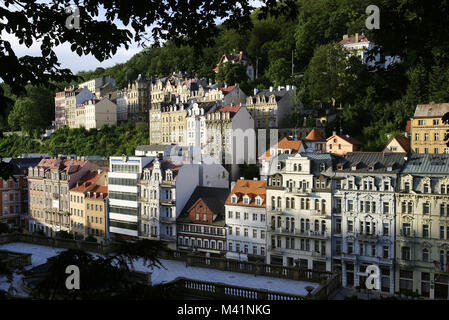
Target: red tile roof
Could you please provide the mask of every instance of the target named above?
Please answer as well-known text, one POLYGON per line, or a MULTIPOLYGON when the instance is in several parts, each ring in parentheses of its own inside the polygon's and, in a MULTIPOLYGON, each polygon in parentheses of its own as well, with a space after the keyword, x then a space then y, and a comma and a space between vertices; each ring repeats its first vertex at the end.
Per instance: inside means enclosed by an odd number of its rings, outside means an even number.
POLYGON ((325 138, 321 135, 317 129, 312 129, 312 130, 305 138, 305 140, 318 141, 326 141, 326 138, 325 138))
POLYGON ((285 137, 273 146, 268 149, 263 155, 258 158, 268 160, 271 158, 270 151, 272 149, 291 149, 291 153, 297 153, 300 148, 300 147, 303 142, 300 140, 293 140, 289 139, 285 137))
POLYGON ((236 85, 232 85, 234 86, 228 86, 224 88, 220 88, 219 90, 227 93, 231 92, 232 90, 236 88, 236 85))
POLYGON ((399 137, 394 137, 389 140, 387 144, 388 145, 390 144, 393 139, 395 139, 398 143, 403 149, 406 153, 410 152, 411 148, 410 143, 410 139, 407 138, 403 136, 397 136, 399 137))
POLYGON ((37 167, 42 167, 46 170, 53 169, 57 169, 60 171, 67 171, 68 174, 74 173, 78 171, 80 167, 82 167, 89 161, 81 160, 72 160, 50 159, 43 159, 38 163, 37 167))
POLYGON ((217 109, 217 111, 222 112, 227 112, 236 113, 238 112, 240 108, 240 104, 236 105, 228 105, 222 106, 217 109))
POLYGON ((344 45, 345 44, 350 44, 364 42, 369 42, 369 40, 365 35, 361 34, 359 34, 358 37, 358 41, 356 41, 356 39, 355 35, 351 36, 348 37, 340 41, 340 44, 344 45))
POLYGON ((91 191, 90 189, 91 197, 88 199, 94 200, 98 200, 102 201, 107 197, 108 193, 108 187, 106 186, 100 185, 96 185, 91 191), (103 198, 100 198, 100 194, 102 193, 103 194, 103 198), (96 198, 93 197, 94 193, 96 193, 96 198))
POLYGON ((226 200, 225 204, 230 205, 248 206, 255 207, 260 207, 262 208, 266 206, 266 180, 237 180, 231 192, 226 200), (243 196, 249 195, 250 200, 249 204, 243 204, 243 196), (239 197, 237 203, 232 203, 231 198, 234 193, 239 197), (256 205, 255 199, 258 195, 262 200, 262 205, 256 205))
POLYGON ((90 186, 91 187, 103 174, 104 176, 104 172, 99 173, 97 172, 89 172, 83 176, 80 180, 75 187, 71 188, 70 191, 75 192, 87 192, 90 186))

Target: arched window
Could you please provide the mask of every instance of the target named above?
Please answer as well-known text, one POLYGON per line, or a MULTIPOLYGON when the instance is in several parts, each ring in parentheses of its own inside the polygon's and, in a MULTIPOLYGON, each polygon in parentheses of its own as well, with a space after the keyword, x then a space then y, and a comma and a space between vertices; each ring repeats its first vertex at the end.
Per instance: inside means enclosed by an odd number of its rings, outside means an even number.
POLYGON ((295 203, 294 198, 291 198, 291 208, 294 209, 295 209, 295 203))

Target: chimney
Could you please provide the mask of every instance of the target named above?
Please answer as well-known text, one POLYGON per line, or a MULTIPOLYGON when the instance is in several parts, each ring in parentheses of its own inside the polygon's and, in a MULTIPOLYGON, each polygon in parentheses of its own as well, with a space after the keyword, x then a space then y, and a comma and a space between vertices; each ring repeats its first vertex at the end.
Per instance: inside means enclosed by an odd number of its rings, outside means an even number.
POLYGON ((348 39, 348 35, 346 34, 344 35, 343 36, 343 40, 347 40, 348 39))
POLYGON ((355 35, 355 42, 358 43, 359 41, 359 35, 357 32, 355 35))
POLYGON ((240 180, 244 180, 244 177, 240 177, 240 180))
POLYGON ((336 131, 333 131, 332 135, 336 135, 336 131))

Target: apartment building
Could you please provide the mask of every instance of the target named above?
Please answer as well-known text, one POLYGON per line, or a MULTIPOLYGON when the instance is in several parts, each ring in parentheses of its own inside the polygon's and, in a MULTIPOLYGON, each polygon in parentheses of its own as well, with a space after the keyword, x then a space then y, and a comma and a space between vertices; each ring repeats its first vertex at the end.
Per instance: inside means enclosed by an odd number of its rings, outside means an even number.
POLYGON ((84 126, 88 130, 93 128, 98 129, 105 125, 110 126, 117 124, 117 105, 106 98, 98 99, 90 100, 86 101, 83 105, 84 111, 84 118, 80 121, 80 126, 84 126), (81 121, 83 121, 84 125, 81 124, 81 121))
POLYGON ((275 161, 270 161, 274 158, 276 160, 278 155, 283 154, 295 154, 302 153, 306 152, 307 147, 305 143, 301 140, 296 140, 288 137, 284 137, 275 144, 268 149, 259 157, 260 169, 260 175, 261 179, 266 180, 268 175, 272 170, 271 166, 275 166, 274 170, 279 164, 275 161))
POLYGON ((40 229, 48 235, 52 235, 56 232, 61 231, 70 231, 70 194, 69 190, 89 171, 98 169, 97 165, 89 161, 72 160, 60 158, 61 159, 42 159, 35 167, 29 167, 28 172, 29 206, 30 217, 29 228, 31 233, 40 229))
POLYGON ((105 93, 107 93, 111 91, 115 88, 116 84, 116 82, 114 78, 108 76, 106 77, 101 77, 89 80, 79 84, 78 87, 81 88, 87 88, 90 92, 98 97, 102 97, 105 93), (108 88, 107 92, 105 89, 108 88))
POLYGON ((256 161, 256 139, 254 129, 254 121, 245 107, 238 105, 225 105, 207 113, 206 116, 206 133, 207 135, 205 148, 202 149, 203 154, 209 155, 217 159, 220 163, 229 164, 235 164, 244 163, 245 159, 252 157, 256 161))
POLYGON ((9 164, 12 168, 13 176, 6 180, 0 179, 0 223, 6 223, 10 229, 19 228, 19 227, 28 229, 28 221, 29 217, 28 210, 28 182, 27 178, 28 168, 32 166, 36 166, 42 158, 22 158, 4 159, 3 161, 9 164))
POLYGON ((267 259, 268 263, 312 269, 317 270, 330 271, 332 262, 331 247, 332 242, 331 233, 331 210, 332 206, 331 177, 333 173, 331 155, 319 153, 305 153, 301 154, 282 154, 276 157, 278 168, 271 166, 272 170, 268 176, 267 183, 268 246, 267 259))
POLYGON ((100 191, 97 198, 96 190, 98 186, 105 186, 108 177, 104 171, 99 170, 97 171, 91 171, 87 173, 78 181, 74 187, 70 189, 70 231, 74 234, 75 238, 83 238, 92 233, 91 230, 98 236, 102 237, 106 237, 106 231, 104 227, 106 223, 106 208, 105 203, 107 195, 107 189, 100 191), (97 209, 94 216, 101 221, 101 227, 93 228, 91 226, 92 209, 97 205, 97 209), (98 200, 103 202, 100 206, 98 200), (95 197, 92 196, 95 192, 95 197))
POLYGON ((227 237, 227 247, 228 251, 225 258, 243 261, 257 261, 266 262, 267 242, 266 200, 266 181, 238 179, 234 184, 225 202, 226 226, 228 230, 227 237))
POLYGON ((66 124, 71 128, 76 128, 77 124, 77 114, 76 110, 78 106, 89 100, 97 98, 94 94, 86 88, 82 88, 75 86, 65 87, 65 108, 66 124))
POLYGON ((394 293, 395 251, 395 233, 396 227, 395 218, 396 212, 395 193, 398 183, 398 175, 404 165, 406 154, 402 153, 358 152, 360 153, 348 153, 337 161, 336 168, 333 212, 333 250, 334 268, 342 271, 342 286, 365 286, 366 276, 366 267, 370 265, 376 265, 380 268, 381 276, 381 290, 385 292, 394 293))
POLYGON ((230 190, 226 188, 197 187, 182 210, 177 220, 177 249, 189 251, 203 254, 207 256, 223 257, 226 249, 225 202, 230 190))
POLYGON ((417 105, 414 115, 411 119, 410 126, 410 130, 411 146, 412 152, 420 154, 448 154, 449 152, 448 139, 445 139, 449 129, 449 122, 443 120, 444 115, 449 118, 449 103, 441 103, 439 104, 427 104, 417 105))
POLYGON ((181 103, 177 103, 166 106, 161 107, 161 122, 160 120, 161 128, 160 132, 162 139, 162 144, 171 144, 186 145, 186 116, 187 112, 186 109, 189 105, 181 103))
POLYGON ((56 128, 59 128, 64 126, 67 124, 65 103, 66 100, 65 95, 66 95, 65 91, 60 91, 62 92, 57 92, 55 96, 55 124, 56 128))
POLYGON ((186 146, 193 146, 197 147, 204 148, 207 142, 206 121, 206 114, 215 110, 220 107, 220 104, 216 102, 206 102, 200 103, 194 102, 187 108, 186 123, 186 146))
POLYGON ((148 112, 150 104, 150 80, 140 74, 139 74, 136 80, 129 82, 127 88, 126 94, 127 94, 128 119, 134 122, 148 122, 148 112))
POLYGON ((127 238, 132 237, 138 237, 139 233, 138 217, 139 217, 138 197, 139 193, 138 186, 138 179, 142 178, 143 168, 149 164, 154 159, 149 157, 129 157, 124 155, 120 157, 116 156, 110 157, 109 165, 108 180, 109 214, 109 231, 112 237, 118 236, 127 238))
MULTIPOLYGON (((176 226, 176 221, 197 186, 223 188, 227 188, 228 184, 228 173, 221 165, 215 164, 198 164, 180 161, 173 161, 169 159, 160 161, 157 159, 152 160, 143 168, 141 178, 137 181, 138 185, 138 201, 137 205, 140 219, 139 223, 139 237, 162 240, 167 241, 170 248, 176 248, 177 231, 176 226)), ((110 215, 112 219, 112 206, 110 215)))
POLYGON ((117 106, 117 122, 126 122, 128 118, 128 106, 127 93, 126 88, 117 93, 117 96, 115 102, 117 106))
POLYGON ((257 91, 257 89, 254 90, 254 95, 246 98, 246 107, 254 119, 256 129, 267 129, 285 127, 286 123, 288 123, 294 103, 294 98, 296 94, 296 86, 291 86, 281 87, 279 86, 276 91, 272 86, 267 90, 257 91))
POLYGON ((204 102, 220 102, 224 105, 237 104, 244 104, 247 98, 246 94, 240 88, 239 84, 235 84, 231 86, 225 85, 225 87, 221 87, 217 85, 212 86, 207 88, 204 92, 204 96, 198 99, 201 101, 204 102))
POLYGON ((449 257, 449 155, 443 154, 436 155, 432 154, 414 154, 409 157, 400 175, 399 187, 396 194, 396 259, 395 282, 396 292, 405 293, 416 292, 421 295, 433 299, 448 299, 449 272, 448 267, 449 257))
POLYGON ((103 242, 104 240, 109 238, 108 221, 109 216, 108 215, 108 187, 104 185, 95 185, 91 190, 87 191, 87 194, 85 198, 86 206, 86 235, 96 237, 98 242, 103 242))

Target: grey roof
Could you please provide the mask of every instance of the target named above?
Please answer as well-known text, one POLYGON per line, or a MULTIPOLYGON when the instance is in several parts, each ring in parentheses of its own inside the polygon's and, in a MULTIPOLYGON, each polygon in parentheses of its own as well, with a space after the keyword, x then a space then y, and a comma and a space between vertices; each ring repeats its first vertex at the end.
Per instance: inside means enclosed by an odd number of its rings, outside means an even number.
POLYGON ((412 154, 408 159, 401 174, 419 174, 440 175, 449 176, 449 154, 437 154, 439 155, 431 154, 412 154))
POLYGON ((289 94, 289 91, 285 90, 275 90, 271 91, 268 89, 264 89, 266 90, 262 90, 255 95, 258 96, 263 96, 268 97, 274 95, 275 95, 276 99, 276 101, 278 101, 283 98, 286 94, 289 94))
POLYGON ((348 153, 343 157, 337 160, 337 164, 343 164, 343 170, 336 170, 339 171, 349 172, 370 173, 396 173, 400 172, 403 166, 405 161, 406 153, 394 153, 372 152, 354 152, 348 153), (352 165, 357 165, 357 170, 352 170, 352 165), (391 171, 387 171, 387 166, 393 166, 391 171), (374 166, 374 170, 370 170, 370 166, 374 166))
POLYGON ((216 217, 214 221, 213 220, 213 225, 225 226, 225 202, 230 192, 230 190, 226 188, 199 187, 198 187, 197 187, 182 210, 177 222, 191 222, 188 217, 188 212, 191 208, 199 199, 203 200, 216 217))
POLYGON ((140 145, 136 147, 136 150, 139 151, 164 151, 165 145, 160 145, 155 144, 151 145, 140 145))
POLYGON ((33 167, 37 165, 43 157, 36 157, 34 158, 13 158, 8 161, 13 167, 14 169, 14 174, 17 175, 25 174, 27 171, 29 167, 33 167))
POLYGON ((449 113, 449 103, 442 103, 438 104, 425 104, 417 105, 416 109, 415 110, 414 117, 442 117, 447 113, 449 113))
POLYGON ((333 159, 334 161, 333 155, 332 155, 328 153, 301 153, 302 156, 305 156, 311 160, 311 173, 317 176, 321 175, 324 172, 321 172, 320 167, 321 164, 324 163, 327 171, 328 169, 332 170, 333 164, 333 159))

